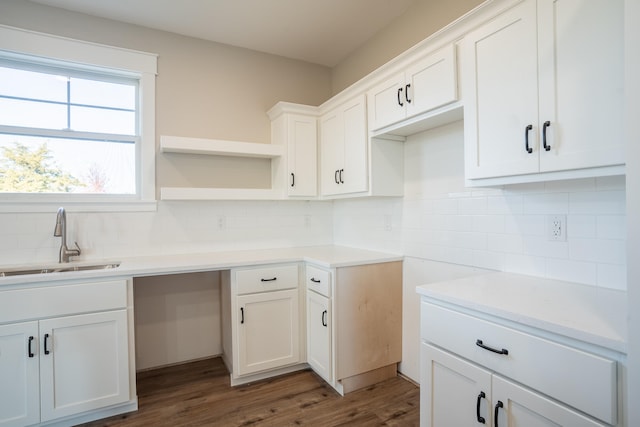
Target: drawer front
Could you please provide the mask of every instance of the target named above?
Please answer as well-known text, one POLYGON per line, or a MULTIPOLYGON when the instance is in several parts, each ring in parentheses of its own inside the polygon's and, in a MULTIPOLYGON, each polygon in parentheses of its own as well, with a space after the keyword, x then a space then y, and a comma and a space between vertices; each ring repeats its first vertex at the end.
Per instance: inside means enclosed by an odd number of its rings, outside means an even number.
POLYGON ((329 271, 321 269, 311 266, 306 266, 306 282, 307 288, 316 292, 329 298, 331 297, 331 274, 329 271))
POLYGON ((296 263, 291 265, 269 266, 247 269, 240 269, 235 271, 236 291, 237 295, 262 292, 298 288, 298 267, 296 263))
POLYGON ((18 289, 0 292, 0 323, 4 323, 30 319, 34 319, 89 312, 127 308, 127 292, 126 287, 127 281, 123 280, 74 284, 24 289, 18 289))
POLYGON ((424 341, 429 342, 505 376, 567 404, 610 424, 616 424, 617 406, 617 362, 573 348, 452 310, 423 301, 421 305, 421 336, 424 341), (479 339, 483 345, 500 352, 504 350, 508 354, 500 354, 477 345, 479 339))

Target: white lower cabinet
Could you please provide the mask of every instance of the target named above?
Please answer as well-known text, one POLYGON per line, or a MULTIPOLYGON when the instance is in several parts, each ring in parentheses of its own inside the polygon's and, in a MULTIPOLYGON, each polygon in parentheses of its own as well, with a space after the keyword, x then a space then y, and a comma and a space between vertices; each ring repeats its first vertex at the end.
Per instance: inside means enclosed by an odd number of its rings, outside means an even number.
POLYGON ((534 391, 510 381, 479 366, 441 350, 429 344, 423 343, 422 348, 421 425, 434 427, 487 425, 496 427, 505 426, 548 427, 555 426, 582 427, 607 425, 591 419, 534 391))
POLYGON ((498 318, 489 320, 486 314, 461 311, 455 306, 444 306, 423 297, 421 307, 421 427, 471 426, 484 425, 498 427, 516 427, 559 426, 572 427, 595 426, 618 426, 618 397, 617 362, 599 354, 597 348, 578 347, 561 336, 555 336, 549 331, 540 331, 542 336, 506 325, 498 318))
POLYGON ((0 291, 0 427, 23 426, 49 422, 128 402, 130 398, 130 373, 127 298, 127 282, 116 281, 0 291), (7 322, 11 320, 24 320, 35 318, 40 320, 7 322), (73 315, 89 311, 95 312, 73 315), (93 295, 91 301, 87 297, 93 295))
POLYGON ((332 318, 331 301, 329 297, 330 275, 328 271, 320 270, 313 267, 307 267, 307 297, 306 301, 307 319, 307 361, 314 371, 328 382, 331 383, 333 380, 331 359, 332 361, 332 335, 331 331, 332 325, 332 318))
POLYGON ((299 326, 304 324, 300 315, 299 269, 298 264, 281 264, 246 268, 239 268, 223 273, 222 300, 223 358, 230 372, 232 385, 241 384, 303 367, 302 363, 301 344, 304 338, 304 329, 299 326))
POLYGON ((239 318, 237 331, 238 345, 238 362, 236 371, 238 375, 245 375, 292 364, 299 362, 299 340, 298 289, 293 289, 238 296, 236 300, 236 314, 239 318))

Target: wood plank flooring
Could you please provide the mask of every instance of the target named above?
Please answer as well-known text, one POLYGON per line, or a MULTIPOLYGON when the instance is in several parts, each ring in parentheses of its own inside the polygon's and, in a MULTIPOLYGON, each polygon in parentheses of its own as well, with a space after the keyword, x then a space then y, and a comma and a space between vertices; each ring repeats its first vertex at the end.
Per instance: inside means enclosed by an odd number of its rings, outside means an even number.
POLYGON ((228 372, 219 357, 206 360, 139 373, 137 378, 139 411, 82 425, 86 427, 109 426, 127 427, 138 426, 338 426, 419 426, 419 387, 401 377, 397 377, 341 397, 312 371, 302 371, 244 386, 230 387, 228 372))

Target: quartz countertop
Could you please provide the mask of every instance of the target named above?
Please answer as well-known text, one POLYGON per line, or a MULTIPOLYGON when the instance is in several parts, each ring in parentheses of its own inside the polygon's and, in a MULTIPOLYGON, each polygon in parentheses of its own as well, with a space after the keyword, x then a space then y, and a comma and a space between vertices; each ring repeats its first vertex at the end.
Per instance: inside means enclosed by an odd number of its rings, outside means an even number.
MULTIPOLYGON (((385 253, 340 246, 310 246, 308 247, 298 247, 233 251, 224 251, 201 253, 143 256, 114 259, 73 262, 65 265, 78 265, 121 262, 119 267, 110 269, 50 273, 0 277, 0 288, 24 284, 84 279, 96 279, 123 276, 137 277, 218 270, 247 266, 293 262, 306 262, 327 268, 334 268, 365 264, 399 261, 403 259, 402 255, 385 253)), ((33 268, 33 265, 13 266, 4 266, 8 269, 25 268, 33 268)), ((54 268, 58 264, 52 263, 45 266, 54 268)), ((38 263, 39 268, 44 266, 38 263)))
POLYGON ((516 274, 499 272, 477 275, 455 280, 427 284, 417 287, 417 292, 428 299, 452 304, 486 314, 614 350, 626 354, 626 327, 627 299, 626 292, 617 290, 516 274))

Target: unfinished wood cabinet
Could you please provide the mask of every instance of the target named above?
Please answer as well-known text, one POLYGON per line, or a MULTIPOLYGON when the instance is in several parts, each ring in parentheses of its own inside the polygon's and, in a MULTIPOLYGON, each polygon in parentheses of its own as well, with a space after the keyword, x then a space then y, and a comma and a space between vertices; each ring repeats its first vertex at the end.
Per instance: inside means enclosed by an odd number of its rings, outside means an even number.
MULTIPOLYGON (((329 383, 342 395, 397 375, 397 363, 401 361, 402 317, 402 261, 333 268, 326 277, 332 277, 330 284, 331 340, 331 375, 324 375, 325 379, 330 378, 329 383)), ((317 272, 319 268, 307 266, 307 281, 314 279, 318 280, 318 274, 309 274, 309 268, 317 272)), ((308 337, 309 342, 323 337, 314 336, 310 329, 308 337)))

